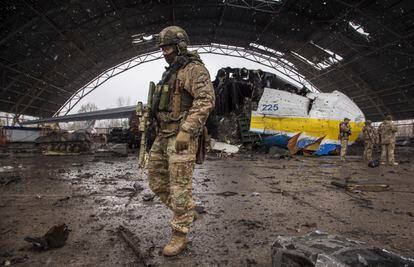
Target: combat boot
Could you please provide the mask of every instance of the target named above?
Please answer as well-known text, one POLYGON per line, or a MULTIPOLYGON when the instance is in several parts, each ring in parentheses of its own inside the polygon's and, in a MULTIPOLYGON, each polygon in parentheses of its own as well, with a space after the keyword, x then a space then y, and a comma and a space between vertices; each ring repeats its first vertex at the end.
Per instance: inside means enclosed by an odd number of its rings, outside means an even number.
POLYGON ((166 256, 175 256, 179 254, 186 248, 187 242, 187 235, 183 233, 173 230, 172 232, 172 236, 170 242, 165 246, 163 250, 163 254, 166 256))

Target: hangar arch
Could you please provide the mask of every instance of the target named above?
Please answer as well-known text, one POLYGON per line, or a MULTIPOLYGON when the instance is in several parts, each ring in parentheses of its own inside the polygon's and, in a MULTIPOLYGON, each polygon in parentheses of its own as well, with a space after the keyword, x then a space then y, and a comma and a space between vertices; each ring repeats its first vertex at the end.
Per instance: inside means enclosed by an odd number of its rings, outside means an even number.
MULTIPOLYGON (((291 63, 282 60, 274 56, 264 54, 250 49, 246 49, 239 47, 217 44, 211 44, 207 46, 190 46, 189 49, 197 51, 200 54, 212 54, 235 57, 247 59, 248 60, 273 69, 281 79, 287 80, 286 82, 295 84, 296 86, 305 87, 314 92, 319 92, 302 74, 298 73, 291 63)), ((60 116, 68 114, 81 100, 100 86, 110 79, 124 72, 148 62, 163 59, 162 55, 158 52, 154 51, 154 52, 144 54, 130 59, 116 66, 110 68, 95 78, 77 91, 66 102, 53 116, 60 116)))

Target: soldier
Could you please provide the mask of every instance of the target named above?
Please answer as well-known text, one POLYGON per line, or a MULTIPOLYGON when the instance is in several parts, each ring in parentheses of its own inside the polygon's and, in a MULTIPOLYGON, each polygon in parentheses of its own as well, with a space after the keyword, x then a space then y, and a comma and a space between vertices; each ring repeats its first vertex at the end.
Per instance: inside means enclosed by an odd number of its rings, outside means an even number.
POLYGON ((344 121, 339 124, 339 139, 341 143, 341 149, 340 153, 341 161, 345 161, 345 158, 347 151, 349 137, 351 134, 351 128, 350 123, 349 125, 350 119, 348 118, 344 118, 344 121))
POLYGON ((381 144, 381 164, 383 165, 385 164, 387 160, 390 165, 397 165, 399 164, 395 162, 394 155, 395 141, 395 137, 397 132, 397 128, 394 124, 392 120, 392 116, 388 114, 385 118, 384 122, 379 126, 378 131, 380 136, 381 144))
POLYGON ((368 119, 365 123, 365 125, 362 130, 363 134, 364 144, 364 148, 363 159, 367 161, 371 161, 372 159, 372 153, 374 146, 378 141, 378 135, 376 129, 372 126, 372 122, 368 119))
POLYGON ((149 154, 148 171, 149 184, 151 189, 167 207, 173 211, 173 217, 171 221, 172 233, 171 239, 162 251, 165 256, 175 256, 185 249, 187 242, 187 234, 190 229, 190 225, 196 215, 195 210, 195 204, 192 198, 192 178, 198 145, 198 140, 204 132, 204 125, 215 102, 215 96, 209 73, 197 53, 188 51, 187 46, 189 42, 188 35, 181 27, 171 26, 162 30, 159 35, 158 44, 166 61, 169 65, 163 75, 153 96, 152 112, 156 123, 156 137, 149 154))

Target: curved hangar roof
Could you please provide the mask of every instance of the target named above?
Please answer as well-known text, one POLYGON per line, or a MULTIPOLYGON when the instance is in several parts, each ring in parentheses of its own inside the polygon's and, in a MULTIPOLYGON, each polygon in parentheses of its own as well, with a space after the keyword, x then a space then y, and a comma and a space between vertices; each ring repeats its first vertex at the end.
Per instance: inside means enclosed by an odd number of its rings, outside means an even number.
POLYGON ((92 1, 70 0, 59 1, 39 0, 2 1, 0 19, 0 111, 44 117, 53 115, 76 91, 105 70, 140 54, 156 50, 151 41, 132 44, 132 36, 138 34, 147 36, 158 32, 164 27, 170 25, 180 25, 188 31, 193 45, 223 44, 247 48, 289 61, 312 83, 323 92, 339 90, 349 95, 361 108, 369 119, 380 120, 388 112, 398 119, 414 118, 414 48, 414 2, 410 0, 272 0, 249 1, 237 0, 187 1, 167 0, 150 1, 128 0, 96 0, 92 1))

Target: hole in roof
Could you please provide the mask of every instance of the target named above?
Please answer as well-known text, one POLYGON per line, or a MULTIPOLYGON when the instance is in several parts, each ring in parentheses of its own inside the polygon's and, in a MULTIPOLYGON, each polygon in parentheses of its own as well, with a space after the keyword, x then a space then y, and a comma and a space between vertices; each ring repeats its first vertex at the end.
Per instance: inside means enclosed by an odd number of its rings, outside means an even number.
POLYGON ((133 45, 134 44, 142 43, 144 42, 151 41, 154 37, 154 35, 148 35, 144 33, 141 33, 137 34, 131 35, 133 45))
POLYGON ((254 43, 251 43, 249 44, 250 46, 263 51, 272 53, 278 56, 284 56, 284 53, 280 52, 268 47, 254 43))
POLYGON ((331 56, 325 58, 321 61, 320 61, 315 57, 312 61, 297 53, 292 51, 291 52, 294 56, 318 70, 323 70, 332 66, 338 63, 343 60, 343 59, 344 58, 328 49, 322 47, 316 44, 312 41, 310 43, 316 47, 322 50, 331 56))
POLYGON ((369 33, 365 31, 362 25, 356 23, 352 21, 349 21, 349 26, 362 36, 368 41, 371 41, 371 37, 369 33))
POLYGON ((152 40, 154 36, 152 35, 147 35, 149 36, 145 36, 141 37, 144 39, 142 40, 148 41, 152 40))

